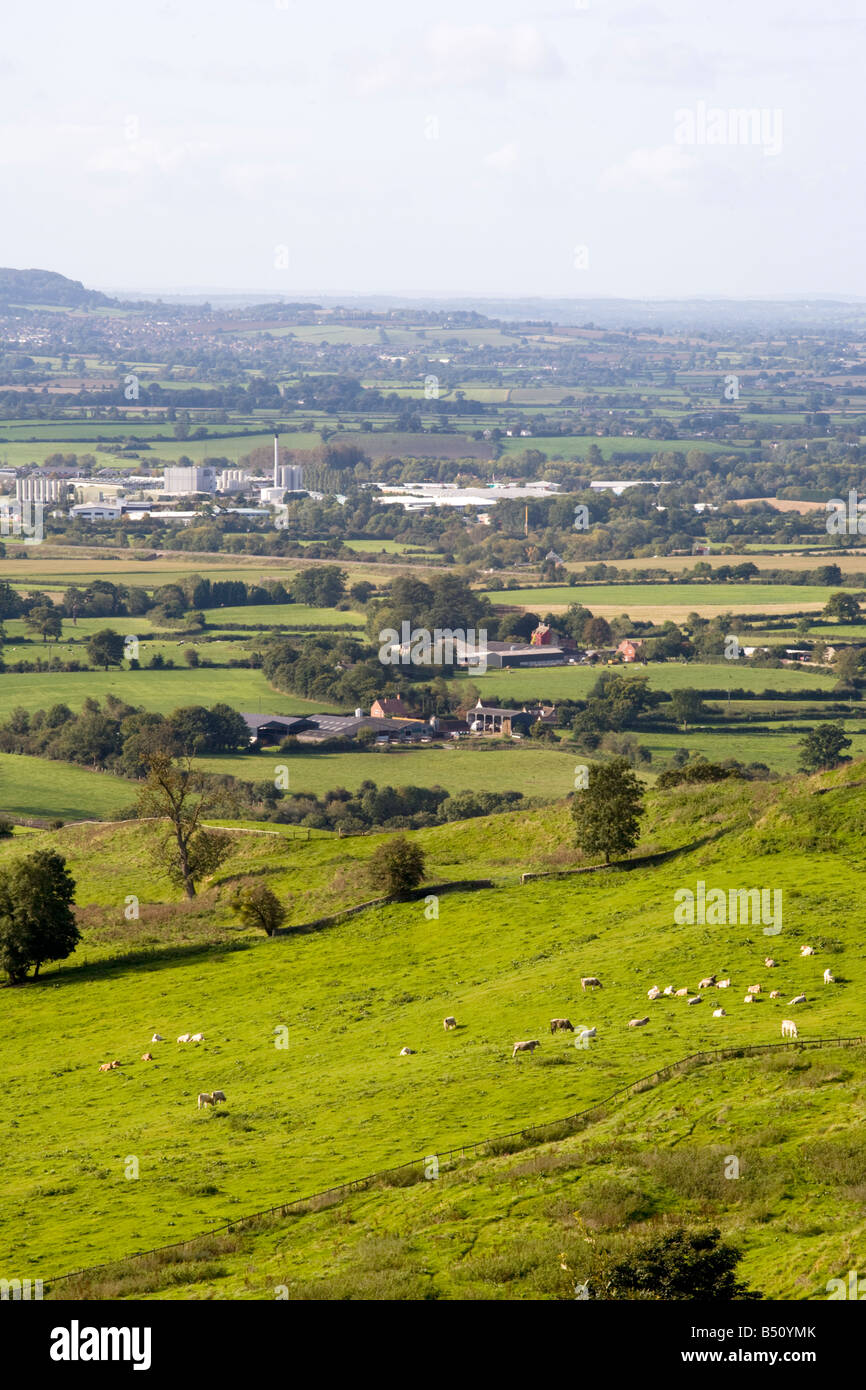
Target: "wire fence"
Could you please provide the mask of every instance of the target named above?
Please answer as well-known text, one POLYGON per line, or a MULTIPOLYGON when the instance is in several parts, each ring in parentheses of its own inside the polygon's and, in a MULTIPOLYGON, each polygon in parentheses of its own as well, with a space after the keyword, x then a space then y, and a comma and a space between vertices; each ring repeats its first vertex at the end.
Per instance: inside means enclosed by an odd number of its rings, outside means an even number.
POLYGON ((440 1165, 486 1153, 488 1157, 518 1141, 525 1147, 566 1137, 563 1131, 579 1129, 594 1117, 601 1118, 608 1107, 662 1083, 691 1066, 776 1052, 795 1052, 824 1047, 854 1047, 866 1044, 866 1036, 853 1036, 746 1045, 698 1052, 657 1069, 622 1087, 582 1110, 568 1116, 539 1123, 414 1159, 331 1187, 322 1191, 246 1215, 186 1239, 46 1279, 45 1288, 50 1288, 69 1280, 170 1251, 193 1247, 196 1243, 218 1235, 240 1230, 265 1219, 300 1214, 312 1207, 331 1205, 350 1194, 366 1190, 378 1183, 385 1183, 399 1175, 405 1175, 407 1181, 390 1184, 400 1186, 423 1179, 432 1158, 440 1165))

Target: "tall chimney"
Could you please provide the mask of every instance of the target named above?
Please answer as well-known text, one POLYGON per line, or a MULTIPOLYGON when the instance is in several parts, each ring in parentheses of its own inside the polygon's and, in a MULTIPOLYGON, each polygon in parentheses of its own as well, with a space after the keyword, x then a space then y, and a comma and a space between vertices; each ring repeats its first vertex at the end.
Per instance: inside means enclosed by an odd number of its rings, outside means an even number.
POLYGON ((273 484, 275 488, 279 485, 278 480, 279 453, 278 450, 278 435, 275 431, 274 438, 274 467, 273 484))

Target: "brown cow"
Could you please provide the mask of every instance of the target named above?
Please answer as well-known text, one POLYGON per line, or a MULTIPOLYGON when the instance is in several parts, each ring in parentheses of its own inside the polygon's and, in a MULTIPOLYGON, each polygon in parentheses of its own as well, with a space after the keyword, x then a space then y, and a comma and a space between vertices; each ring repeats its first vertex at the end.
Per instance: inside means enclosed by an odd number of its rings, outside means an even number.
POLYGON ((515 1042, 512 1055, 513 1059, 518 1052, 528 1051, 532 1053, 534 1049, 540 1047, 540 1042, 537 1040, 515 1042))
POLYGON ((566 1018, 557 1018, 550 1021, 550 1032, 553 1034, 558 1031, 569 1031, 573 1032, 574 1028, 570 1021, 566 1018))

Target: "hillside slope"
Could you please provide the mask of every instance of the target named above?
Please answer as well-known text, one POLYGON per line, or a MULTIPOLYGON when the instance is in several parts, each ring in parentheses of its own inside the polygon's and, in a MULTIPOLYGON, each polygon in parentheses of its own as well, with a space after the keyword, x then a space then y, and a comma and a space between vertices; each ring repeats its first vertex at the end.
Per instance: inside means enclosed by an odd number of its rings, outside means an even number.
MULTIPOLYGON (((521 870, 574 862, 566 806, 419 831, 431 879, 489 876, 498 884, 489 891, 443 896, 432 919, 423 902, 377 908, 316 933, 257 940, 231 924, 227 897, 243 877, 264 875, 280 894, 294 893, 294 922, 369 895, 362 870, 380 837, 302 842, 284 836, 234 833, 237 848, 199 903, 181 907, 148 862, 154 829, 144 824, 81 826, 27 836, 26 849, 51 842, 66 852, 78 883, 86 939, 70 961, 22 987, 0 991, 3 1030, 0 1211, 9 1263, 42 1278, 188 1237, 235 1218, 428 1153, 573 1113, 659 1066, 708 1047, 778 1041, 791 996, 807 994, 795 1017, 805 1039, 860 1033, 866 1013, 862 896, 866 788, 857 785, 863 764, 829 776, 784 784, 727 784, 649 796, 645 846, 671 855, 631 869, 518 883, 521 870), (760 926, 676 925, 673 894, 701 879, 710 886, 782 889, 784 910, 781 934, 767 939, 760 926), (713 970, 733 983, 695 1008, 676 998, 646 1001, 651 985, 692 986, 713 970), (599 1030, 589 1050, 576 1049, 569 1034, 548 1035, 548 1021, 559 1015, 599 1030), (229 1098, 218 1114, 196 1111, 196 1094, 218 1086, 229 1098), (541 1051, 511 1061, 513 1042, 540 1037, 541 1051), (205 1032, 202 1047, 179 1047, 173 1040, 183 1031, 205 1032), (142 903, 140 920, 125 922, 123 904, 134 893, 142 903), (139 1061, 155 1030, 171 1041, 154 1047, 155 1062, 139 1061), (760 981, 764 992, 758 1004, 743 1006, 745 988, 760 981), (605 988, 583 994, 580 978, 599 975, 605 988), (100 1076, 99 1062, 117 1057, 123 1067, 100 1076), (455 1014, 462 1028, 443 1032, 444 1015, 455 1014), (628 1019, 646 1015, 650 1025, 629 1030, 628 1019), (838 983, 821 983, 829 964, 838 983), (764 968, 770 950, 780 967, 764 968), (721 1001, 729 1016, 711 1017, 721 1001)), ((0 864, 22 852, 21 841, 0 846, 0 864)))
POLYGON ((492 1146, 494 1155, 441 1167, 437 1175, 400 1187, 380 1183, 337 1202, 316 1202, 290 1217, 258 1220, 238 1231, 194 1241, 188 1246, 57 1284, 49 1297, 132 1297, 291 1299, 571 1299, 584 1279, 592 1296, 595 1259, 602 1250, 624 1253, 632 1242, 684 1224, 700 1228, 714 1225, 745 1253, 739 1277, 771 1299, 826 1299, 828 1281, 856 1268, 866 1230, 863 1201, 866 1178, 866 1047, 780 1053, 695 1067, 623 1103, 572 1137, 541 1145, 517 1139, 492 1146))

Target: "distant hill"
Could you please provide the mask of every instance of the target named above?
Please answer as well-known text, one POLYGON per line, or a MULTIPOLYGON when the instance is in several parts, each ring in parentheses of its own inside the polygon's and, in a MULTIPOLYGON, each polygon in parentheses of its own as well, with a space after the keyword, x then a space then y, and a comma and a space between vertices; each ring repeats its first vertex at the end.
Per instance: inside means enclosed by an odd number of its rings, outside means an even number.
POLYGON ((111 307, 118 303, 101 292, 86 289, 81 282, 73 280, 56 272, 38 269, 26 269, 0 268, 0 304, 40 304, 79 307, 111 307))

